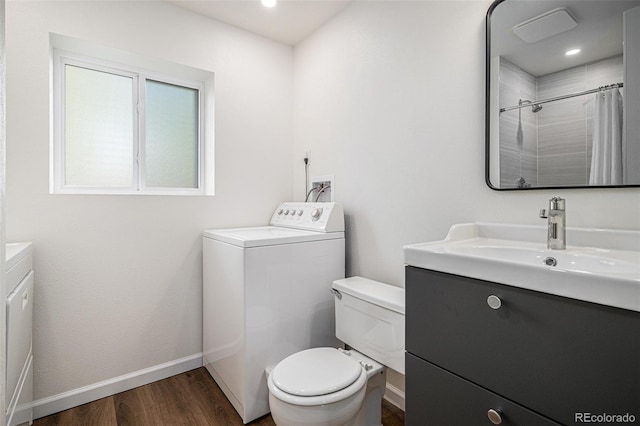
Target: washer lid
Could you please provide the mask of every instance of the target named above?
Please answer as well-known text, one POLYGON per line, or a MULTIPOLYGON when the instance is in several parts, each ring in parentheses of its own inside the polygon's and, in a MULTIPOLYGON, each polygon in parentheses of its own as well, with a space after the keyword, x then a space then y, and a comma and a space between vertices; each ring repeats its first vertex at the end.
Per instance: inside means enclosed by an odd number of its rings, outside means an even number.
POLYGON ((208 238, 220 241, 240 247, 246 248, 268 246, 306 242, 344 238, 344 232, 321 232, 306 230, 272 226, 239 228, 212 230, 205 230, 203 234, 204 238, 208 238))
POLYGON ((354 383, 362 373, 362 368, 359 363, 334 348, 313 348, 293 354, 281 361, 273 370, 273 383, 280 389, 289 394, 299 396, 319 396, 339 391, 354 383))

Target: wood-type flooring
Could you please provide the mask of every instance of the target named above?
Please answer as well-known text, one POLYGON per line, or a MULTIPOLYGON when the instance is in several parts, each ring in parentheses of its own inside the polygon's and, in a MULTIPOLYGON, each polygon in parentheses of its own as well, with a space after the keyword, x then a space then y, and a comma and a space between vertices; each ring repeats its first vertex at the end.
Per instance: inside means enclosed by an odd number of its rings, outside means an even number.
MULTIPOLYGON (((201 367, 197 369, 111 396, 39 419, 34 421, 34 426, 49 426, 53 425, 76 426, 168 426, 194 425, 201 426, 243 426, 242 420, 205 368, 201 367)), ((404 412, 386 401, 383 401, 383 426, 404 426, 404 412)), ((276 425, 269 414, 249 423, 253 426, 267 426, 276 425)))

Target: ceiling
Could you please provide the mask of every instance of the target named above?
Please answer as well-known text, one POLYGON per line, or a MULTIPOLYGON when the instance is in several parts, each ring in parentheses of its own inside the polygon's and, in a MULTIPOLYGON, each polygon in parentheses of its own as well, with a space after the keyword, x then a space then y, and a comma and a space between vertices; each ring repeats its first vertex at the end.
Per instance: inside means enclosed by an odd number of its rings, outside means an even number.
POLYGON ((628 0, 624 1, 612 0, 589 1, 581 0, 556 0, 544 1, 511 0, 501 3, 491 14, 491 54, 502 56, 534 76, 540 76, 622 54, 622 12, 626 10, 640 5, 640 0, 628 0), (518 24, 556 8, 566 8, 578 22, 578 27, 534 43, 529 44, 514 35, 512 28, 518 24), (581 54, 571 57, 564 56, 566 51, 577 47, 582 49, 581 54))
POLYGON ((279 0, 275 7, 271 8, 263 7, 259 0, 166 0, 177 6, 194 12, 232 25, 288 45, 295 45, 301 41, 345 8, 352 0, 279 0))
MULTIPOLYGON (((565 69, 622 54, 622 11, 640 4, 640 0, 604 0, 596 1, 574 0, 510 0, 502 3, 493 11, 491 19, 492 45, 492 55, 501 55, 536 77, 565 69), (527 44, 513 34, 512 27, 522 22, 558 7, 566 7, 579 23, 577 28, 532 44, 527 44), (582 54, 569 58, 564 55, 565 50, 579 45, 583 48, 582 54)), ((266 8, 257 0, 165 0, 177 6, 289 45, 296 45, 343 10, 352 0, 279 0, 274 8, 266 8)))

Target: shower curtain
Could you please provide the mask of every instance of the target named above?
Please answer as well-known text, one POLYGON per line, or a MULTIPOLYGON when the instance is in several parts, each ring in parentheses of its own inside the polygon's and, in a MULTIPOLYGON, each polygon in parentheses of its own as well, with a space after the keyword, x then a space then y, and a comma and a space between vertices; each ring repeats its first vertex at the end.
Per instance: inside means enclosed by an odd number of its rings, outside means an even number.
POLYGON ((615 88, 596 93, 595 98, 595 108, 593 134, 592 154, 589 181, 589 185, 622 185, 622 98, 619 89, 615 88))

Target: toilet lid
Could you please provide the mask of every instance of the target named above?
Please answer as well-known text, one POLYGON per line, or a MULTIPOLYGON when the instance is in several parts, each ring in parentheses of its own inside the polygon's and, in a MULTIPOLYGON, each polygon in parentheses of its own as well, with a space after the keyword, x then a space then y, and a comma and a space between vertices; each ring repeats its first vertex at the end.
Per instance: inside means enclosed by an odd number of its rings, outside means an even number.
POLYGON ((316 396, 329 394, 343 389, 355 382, 362 373, 362 368, 360 364, 334 348, 315 348, 302 351, 291 355, 280 362, 273 370, 272 375, 274 384, 281 390, 289 394, 300 396, 316 396))

